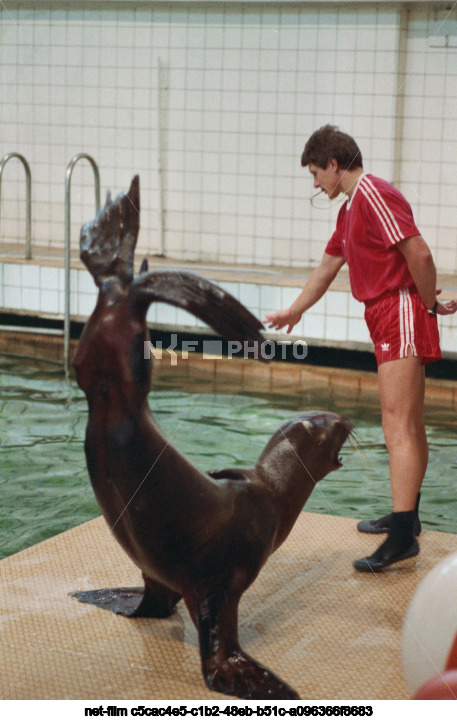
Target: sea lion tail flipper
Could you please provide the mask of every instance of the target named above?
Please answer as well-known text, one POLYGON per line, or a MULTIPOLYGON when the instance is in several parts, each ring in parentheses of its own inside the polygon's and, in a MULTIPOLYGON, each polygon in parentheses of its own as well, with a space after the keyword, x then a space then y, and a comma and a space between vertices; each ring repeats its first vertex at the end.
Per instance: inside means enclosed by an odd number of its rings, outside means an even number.
POLYGON ((242 650, 238 643, 237 628, 238 605, 241 593, 232 594, 220 588, 218 593, 210 592, 199 602, 184 595, 184 599, 198 628, 203 676, 208 687, 214 691, 244 699, 269 700, 299 700, 297 693, 281 679, 242 650))
POLYGON ((85 224, 81 229, 80 244, 80 257, 94 278, 96 285, 100 287, 109 280, 117 279, 126 287, 134 278, 133 259, 139 231, 140 202, 139 191, 139 176, 135 175, 132 180, 129 191, 125 193, 120 193, 113 202, 108 192, 106 203, 100 210, 95 219, 85 224))
POLYGON ((167 270, 163 271, 155 271, 137 276, 130 287, 130 293, 136 306, 146 311, 152 302, 163 302, 182 308, 193 314, 212 328, 221 337, 238 342, 251 341, 263 343, 264 339, 259 331, 263 328, 262 323, 235 298, 220 287, 200 276, 189 272, 167 270))

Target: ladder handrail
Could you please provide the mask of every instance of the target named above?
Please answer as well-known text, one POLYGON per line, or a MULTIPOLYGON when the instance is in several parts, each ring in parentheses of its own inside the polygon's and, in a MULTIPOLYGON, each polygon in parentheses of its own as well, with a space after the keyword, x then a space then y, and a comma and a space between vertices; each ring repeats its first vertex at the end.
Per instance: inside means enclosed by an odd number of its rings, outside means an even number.
POLYGON ((100 207, 100 176, 97 164, 93 158, 86 153, 81 152, 75 155, 69 162, 66 170, 65 183, 65 295, 64 318, 64 362, 65 374, 68 379, 69 375, 69 360, 70 338, 70 264, 71 260, 70 255, 70 203, 71 179, 74 167, 80 160, 84 159, 88 160, 91 165, 94 172, 95 190, 95 212, 97 213, 100 207))
POLYGON ((16 158, 20 160, 24 168, 26 176, 26 255, 26 259, 30 260, 32 256, 31 249, 31 172, 29 164, 23 155, 17 152, 11 152, 4 155, 0 162, 0 214, 1 212, 1 182, 4 168, 7 162, 13 158, 16 158))

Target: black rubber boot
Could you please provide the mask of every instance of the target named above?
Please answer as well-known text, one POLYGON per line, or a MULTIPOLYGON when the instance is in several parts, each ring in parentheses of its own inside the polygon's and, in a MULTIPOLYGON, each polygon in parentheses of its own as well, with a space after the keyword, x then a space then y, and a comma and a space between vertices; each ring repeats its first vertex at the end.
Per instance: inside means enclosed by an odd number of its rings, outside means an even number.
POLYGON ((391 514, 391 522, 389 536, 372 556, 367 557, 356 560, 353 564, 354 568, 359 571, 368 571, 377 572, 395 563, 417 555, 420 551, 418 543, 414 535, 414 523, 416 516, 416 510, 404 512, 394 513, 391 514))
MULTIPOLYGON (((375 520, 366 520, 360 521, 357 525, 357 531, 365 533, 374 534, 389 533, 391 527, 392 517, 392 512, 383 517, 375 520)), ((413 530, 415 536, 419 536, 421 532, 421 523, 418 514, 420 499, 420 492, 417 496, 415 511, 416 517, 415 517, 413 530)))

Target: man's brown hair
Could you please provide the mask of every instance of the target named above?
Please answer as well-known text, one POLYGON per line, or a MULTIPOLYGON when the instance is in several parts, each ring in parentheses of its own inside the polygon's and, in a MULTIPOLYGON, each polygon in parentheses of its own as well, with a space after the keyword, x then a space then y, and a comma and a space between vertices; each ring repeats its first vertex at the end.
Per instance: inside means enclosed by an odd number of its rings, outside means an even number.
POLYGON ((301 164, 303 168, 312 163, 321 168, 326 168, 329 160, 333 158, 337 160, 340 168, 345 169, 362 168, 363 166, 361 151, 352 137, 345 133, 339 130, 337 126, 327 124, 314 132, 307 141, 301 159, 301 164))

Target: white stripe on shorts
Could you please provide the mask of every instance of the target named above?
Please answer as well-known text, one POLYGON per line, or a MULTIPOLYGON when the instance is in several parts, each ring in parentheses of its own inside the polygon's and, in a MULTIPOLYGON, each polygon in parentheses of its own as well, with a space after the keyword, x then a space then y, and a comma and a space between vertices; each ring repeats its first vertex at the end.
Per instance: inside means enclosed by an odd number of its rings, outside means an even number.
POLYGON ((417 355, 415 344, 414 329, 414 320, 412 303, 409 290, 409 289, 399 289, 399 301, 400 340, 401 340, 399 357, 404 359, 408 354, 408 349, 410 349, 413 356, 417 355))

